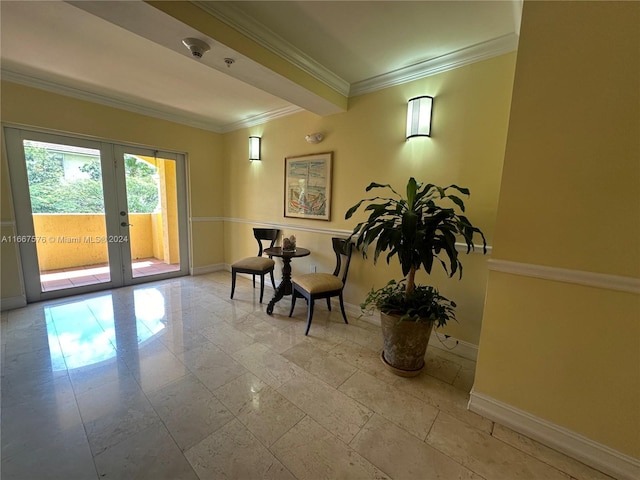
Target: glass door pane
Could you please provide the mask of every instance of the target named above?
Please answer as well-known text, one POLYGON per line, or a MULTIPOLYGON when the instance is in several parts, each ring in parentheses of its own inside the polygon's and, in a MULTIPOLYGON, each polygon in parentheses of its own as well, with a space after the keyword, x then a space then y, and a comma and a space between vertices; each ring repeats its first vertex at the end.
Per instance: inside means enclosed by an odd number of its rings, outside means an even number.
POLYGON ((178 204, 176 160, 124 151, 123 156, 127 206, 129 243, 131 263, 131 276, 135 278, 166 274, 181 271, 181 265, 178 204))
POLYGON ((110 282, 110 275, 100 150, 66 144, 45 142, 25 139, 23 145, 34 231, 33 243, 36 247, 41 290, 45 292, 110 282))
POLYGON ((188 225, 186 186, 186 160, 183 154, 161 152, 139 147, 128 147, 100 141, 5 127, 4 130, 15 211, 15 235, 2 241, 16 242, 23 275, 15 280, 23 283, 26 299, 31 302, 189 274, 188 225))

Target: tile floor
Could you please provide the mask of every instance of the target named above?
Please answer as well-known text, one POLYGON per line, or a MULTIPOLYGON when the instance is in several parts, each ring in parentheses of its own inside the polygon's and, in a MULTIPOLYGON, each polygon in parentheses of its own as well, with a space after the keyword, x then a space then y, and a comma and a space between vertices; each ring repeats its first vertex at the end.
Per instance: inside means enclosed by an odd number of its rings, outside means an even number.
POLYGON ((309 337, 304 337, 305 306, 298 307, 294 318, 288 318, 289 299, 283 299, 269 317, 248 280, 240 279, 233 302, 229 298, 230 274, 221 272, 197 277, 187 277, 33 305, 1 314, 2 354, 1 476, 2 480, 195 479, 447 479, 609 479, 604 475, 465 409, 476 365, 452 352, 429 347, 426 372, 414 379, 399 378, 386 371, 378 358, 381 341, 378 327, 353 317, 346 326, 338 313, 330 313, 319 303, 309 337))

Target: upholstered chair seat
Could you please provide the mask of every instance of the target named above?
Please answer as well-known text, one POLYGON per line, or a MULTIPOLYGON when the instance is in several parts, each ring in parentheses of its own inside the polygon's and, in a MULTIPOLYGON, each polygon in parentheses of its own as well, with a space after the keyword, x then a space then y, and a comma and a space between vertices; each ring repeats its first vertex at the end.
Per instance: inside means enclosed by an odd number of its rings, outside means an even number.
POLYGON ((296 284, 302 289, 312 295, 333 291, 340 290, 343 288, 343 282, 337 277, 328 273, 312 273, 308 274, 305 274, 295 277, 296 284))
POLYGON ((253 281, 253 288, 255 288, 255 281, 256 275, 260 277, 260 303, 262 303, 264 291, 264 278, 266 274, 270 275, 272 285, 275 290, 275 281, 273 273, 275 266, 274 260, 263 256, 263 241, 268 241, 269 247, 273 247, 279 235, 279 229, 253 228, 254 236, 259 246, 257 256, 244 258, 233 263, 231 267, 232 275, 232 282, 230 298, 233 299, 236 283, 236 276, 238 273, 251 274, 253 281))
POLYGON ((248 257, 240 260, 232 264, 232 268, 237 271, 244 270, 249 270, 253 271, 266 273, 270 271, 275 265, 275 261, 272 259, 264 257, 248 257))
POLYGON ((304 298, 307 302, 307 323, 305 333, 307 336, 312 322, 315 300, 322 299, 326 299, 328 311, 331 311, 331 297, 338 297, 342 315, 345 323, 348 323, 343 300, 343 290, 346 282, 351 256, 353 244, 345 239, 334 237, 332 240, 332 245, 336 258, 336 266, 333 274, 325 273, 313 273, 297 275, 292 278, 292 283, 293 289, 291 306, 289 317, 293 314, 297 298, 304 298))

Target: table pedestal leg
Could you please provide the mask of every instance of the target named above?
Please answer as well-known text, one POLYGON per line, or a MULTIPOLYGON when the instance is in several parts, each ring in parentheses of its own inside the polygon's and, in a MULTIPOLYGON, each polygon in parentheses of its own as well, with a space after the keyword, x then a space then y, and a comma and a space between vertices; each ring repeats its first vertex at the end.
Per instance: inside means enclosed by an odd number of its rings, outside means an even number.
POLYGON ((291 272, 290 258, 283 257, 282 280, 276 291, 274 296, 269 303, 266 310, 267 314, 272 315, 274 309, 275 303, 282 299, 285 295, 289 295, 292 293, 291 272))

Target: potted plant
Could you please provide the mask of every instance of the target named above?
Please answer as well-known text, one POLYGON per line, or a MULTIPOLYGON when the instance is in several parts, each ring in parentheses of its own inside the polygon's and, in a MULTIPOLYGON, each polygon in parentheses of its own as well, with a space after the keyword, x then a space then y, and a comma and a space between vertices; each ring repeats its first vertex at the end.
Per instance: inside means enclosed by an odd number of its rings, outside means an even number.
POLYGON ((375 242, 373 261, 376 263, 381 253, 387 252, 387 264, 396 255, 405 278, 400 281, 391 280, 386 286, 370 291, 361 306, 363 311, 375 308, 380 311, 384 345, 381 357, 386 366, 397 375, 415 376, 424 368, 424 357, 430 334, 434 324, 438 327, 446 325, 449 320, 455 320, 455 303, 441 295, 434 287, 414 284, 416 272, 422 267, 430 274, 434 264, 440 264, 450 278, 457 272, 462 279, 462 268, 455 242, 461 238, 466 245, 467 254, 474 249, 474 234, 482 238, 483 253, 486 253, 486 241, 483 233, 462 214, 465 210, 464 201, 456 194, 469 195, 469 189, 452 185, 443 188, 432 184, 421 184, 411 177, 406 185, 406 199, 387 184, 370 183, 366 191, 383 187, 392 191, 395 197, 374 197, 361 200, 346 212, 345 218, 349 219, 363 204, 367 204, 363 211, 370 212, 368 219, 356 225, 350 238, 366 259, 369 247, 375 242))

